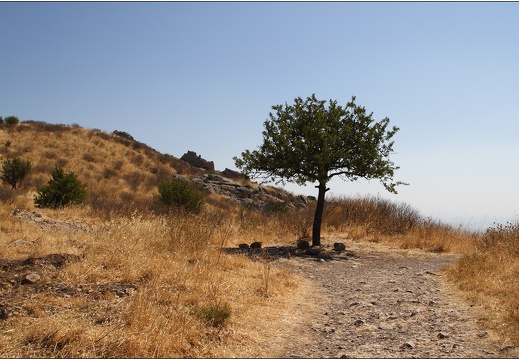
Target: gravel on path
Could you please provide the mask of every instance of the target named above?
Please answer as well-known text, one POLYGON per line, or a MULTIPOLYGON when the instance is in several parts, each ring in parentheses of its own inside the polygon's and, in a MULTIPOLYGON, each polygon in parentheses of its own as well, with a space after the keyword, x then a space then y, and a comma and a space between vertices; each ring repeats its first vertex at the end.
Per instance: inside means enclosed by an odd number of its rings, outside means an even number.
POLYGON ((286 358, 498 358, 514 356, 516 349, 497 343, 491 330, 485 329, 478 320, 478 307, 465 302, 452 291, 443 279, 442 269, 458 259, 460 255, 426 253, 421 251, 396 249, 384 244, 361 242, 346 242, 347 250, 334 256, 332 260, 313 259, 296 257, 279 261, 279 265, 313 280, 323 300, 321 314, 309 314, 297 333, 286 337, 282 352, 271 355, 286 358))

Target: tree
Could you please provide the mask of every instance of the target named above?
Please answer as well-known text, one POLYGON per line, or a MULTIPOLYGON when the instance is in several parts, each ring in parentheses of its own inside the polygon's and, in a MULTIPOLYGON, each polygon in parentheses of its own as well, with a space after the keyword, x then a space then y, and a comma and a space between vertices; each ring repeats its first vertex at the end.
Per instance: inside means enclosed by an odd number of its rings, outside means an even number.
POLYGON ((36 207, 40 207, 61 208, 69 204, 82 204, 85 200, 87 191, 86 186, 79 181, 74 173, 65 173, 62 168, 56 167, 51 174, 51 178, 46 185, 38 189, 34 200, 36 207))
POLYGON ((22 182, 26 176, 30 173, 32 166, 31 161, 23 161, 16 157, 16 158, 4 160, 2 167, 2 172, 0 175, 0 179, 4 182, 11 185, 12 189, 16 189, 22 182))
POLYGON ((11 125, 17 125, 19 122, 19 118, 15 116, 9 116, 4 119, 4 120, 6 124, 11 125))
POLYGON ((279 183, 292 182, 302 185, 309 183, 317 183, 318 195, 312 230, 312 246, 320 246, 320 232, 328 181, 336 176, 345 180, 355 181, 359 178, 372 179, 379 179, 389 192, 396 193, 396 186, 406 184, 402 182, 393 182, 394 171, 398 169, 388 158, 393 151, 392 137, 399 130, 396 126, 388 130, 389 121, 387 117, 375 123, 371 114, 367 114, 365 108, 355 104, 355 97, 343 107, 337 104, 337 100, 330 100, 328 106, 324 100, 318 100, 314 94, 305 100, 299 97, 295 99, 293 105, 279 105, 271 107, 274 111, 264 123, 263 143, 258 150, 242 152, 241 158, 234 157, 235 164, 245 175, 279 183))

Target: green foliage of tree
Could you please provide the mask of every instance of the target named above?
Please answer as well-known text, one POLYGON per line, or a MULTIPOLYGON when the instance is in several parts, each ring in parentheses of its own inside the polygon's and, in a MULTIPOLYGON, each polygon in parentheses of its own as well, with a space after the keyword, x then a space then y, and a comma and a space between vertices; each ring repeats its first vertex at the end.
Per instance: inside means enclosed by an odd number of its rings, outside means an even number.
POLYGON ((158 198, 165 206, 173 206, 181 208, 186 211, 192 213, 198 213, 201 211, 205 201, 204 195, 186 180, 181 178, 174 178, 170 180, 164 180, 159 183, 158 188, 159 194, 158 198))
POLYGON ((69 173, 65 173, 62 168, 56 167, 51 174, 51 178, 48 183, 37 190, 37 194, 34 199, 36 207, 62 208, 70 204, 80 204, 84 203, 87 194, 86 185, 81 183, 73 172, 69 173))
POLYGON ((4 120, 6 124, 11 125, 15 125, 19 123, 19 118, 15 116, 9 116, 4 119, 4 120))
POLYGON ((0 175, 0 179, 5 183, 11 185, 12 189, 18 188, 25 178, 31 171, 32 165, 30 161, 24 161, 16 157, 16 158, 4 160, 2 167, 2 172, 0 175))
POLYGON ((388 191, 396 193, 395 187, 406 183, 393 181, 394 171, 398 169, 388 157, 393 151, 392 138, 399 129, 395 127, 388 129, 389 121, 387 117, 378 122, 374 122, 372 113, 367 113, 364 107, 355 104, 355 97, 343 107, 337 104, 337 100, 330 100, 328 104, 323 100, 318 100, 314 94, 305 100, 299 97, 294 100, 294 104, 277 105, 272 107, 274 111, 269 114, 269 118, 264 122, 263 143, 258 150, 251 151, 247 150, 242 153, 240 158, 234 157, 235 164, 245 175, 278 183, 293 182, 302 185, 309 183, 317 183, 318 197, 312 231, 312 244, 316 246, 320 245, 320 232, 328 181, 335 176, 352 181, 362 178, 368 179, 379 179, 388 191))

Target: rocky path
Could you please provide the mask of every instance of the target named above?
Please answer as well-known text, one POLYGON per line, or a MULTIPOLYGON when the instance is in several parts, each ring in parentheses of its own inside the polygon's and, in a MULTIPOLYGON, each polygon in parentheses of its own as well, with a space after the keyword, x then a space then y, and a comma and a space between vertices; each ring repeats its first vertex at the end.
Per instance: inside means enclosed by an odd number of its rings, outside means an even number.
POLYGON ((511 352, 516 350, 493 341, 492 333, 478 323, 477 308, 466 303, 452 293, 442 279, 442 268, 456 261, 456 254, 433 254, 410 250, 393 249, 386 245, 358 242, 347 244, 349 250, 329 261, 295 257, 280 263, 314 281, 324 299, 321 314, 308 314, 298 333, 287 339, 279 357, 313 358, 483 358, 515 356, 511 352))

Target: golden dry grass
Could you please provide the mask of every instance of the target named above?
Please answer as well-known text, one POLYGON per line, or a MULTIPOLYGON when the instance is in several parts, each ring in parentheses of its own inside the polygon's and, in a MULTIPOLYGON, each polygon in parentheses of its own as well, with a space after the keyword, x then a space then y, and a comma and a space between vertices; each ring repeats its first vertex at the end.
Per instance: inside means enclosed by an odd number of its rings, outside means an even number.
MULTIPOLYGON (((33 171, 20 189, 13 191, 3 184, 0 211, 0 257, 11 260, 33 258, 55 253, 76 254, 82 259, 61 269, 43 273, 42 284, 63 284, 74 289, 115 284, 133 284, 138 289, 128 296, 119 296, 113 292, 94 292, 70 296, 48 290, 28 292, 10 300, 9 306, 19 309, 19 314, 3 320, 0 336, 0 357, 229 357, 256 356, 266 352, 257 333, 266 337, 270 331, 281 332, 287 320, 296 315, 294 304, 310 292, 308 282, 291 273, 272 266, 269 262, 228 255, 221 249, 244 242, 260 241, 266 245, 285 242, 288 233, 275 217, 266 217, 232 206, 216 195, 200 215, 155 212, 156 184, 163 178, 180 173, 187 176, 199 173, 171 156, 160 154, 142 144, 130 142, 111 134, 77 127, 37 123, 23 123, 15 127, 3 126, 0 130, 1 155, 21 158, 33 162, 33 171), (88 186, 89 196, 87 205, 62 209, 35 209, 33 201, 36 188, 46 183, 55 165, 74 172, 88 186), (11 216, 14 208, 38 211, 51 222, 43 224, 11 216), (81 223, 90 225, 90 230, 79 230, 66 224, 81 223)), ((6 281, 1 288, 8 293, 13 285, 6 281)))
POLYGON ((519 223, 510 224, 504 225, 497 225, 487 230, 478 240, 476 246, 478 251, 463 256, 459 262, 449 268, 447 272, 449 277, 469 300, 484 307, 486 311, 484 317, 487 324, 498 331, 504 344, 519 344, 519 223))
MULTIPOLYGON (((255 261, 239 256, 231 256, 219 251, 233 242, 241 242, 244 236, 235 220, 217 209, 198 215, 145 216, 141 215, 116 218, 98 225, 92 231, 49 231, 28 223, 18 224, 12 219, 2 221, 3 236, 0 245, 2 257, 22 259, 52 253, 70 253, 80 255, 81 261, 70 264, 58 272, 55 278, 45 279, 79 288, 85 284, 131 283, 137 285, 137 291, 131 296, 119 297, 111 293, 66 297, 44 292, 35 293, 33 297, 13 301, 28 311, 29 316, 14 316, 5 320, 0 338, 1 357, 227 357, 256 356, 261 350, 255 327, 280 326, 274 319, 290 318, 295 303, 301 295, 297 293, 306 282, 293 274, 272 266, 267 261, 255 261), (231 312, 227 322, 213 323, 199 309, 231 312), (27 241, 21 246, 13 246, 13 240, 22 237, 27 241)), ((258 235, 256 240, 267 240, 258 235)))
MULTIPOLYGON (((161 154, 143 144, 97 130, 90 130, 75 126, 56 125, 30 122, 11 127, 0 124, 0 159, 17 156, 33 163, 33 171, 20 189, 14 190, 0 184, 0 258, 22 259, 56 253, 68 253, 80 256, 81 260, 49 274, 43 280, 78 287, 88 284, 135 284, 138 290, 129 296, 118 296, 111 292, 66 297, 43 291, 12 300, 26 313, 5 319, 0 332, 0 357, 240 357, 273 356, 291 331, 296 332, 303 316, 294 304, 305 303, 307 312, 315 311, 320 298, 308 281, 273 266, 266 260, 256 261, 223 253, 221 248, 259 241, 265 246, 293 245, 299 237, 308 237, 311 231, 313 209, 262 214, 237 207, 220 195, 208 194, 206 210, 200 215, 168 214, 157 208, 154 198, 159 181, 174 174, 186 176, 202 173, 169 155, 161 154), (88 187, 88 205, 55 210, 43 209, 43 215, 62 223, 88 223, 91 230, 78 230, 71 227, 46 227, 11 216, 13 208, 35 210, 33 200, 37 187, 46 184, 55 165, 74 172, 88 187), (268 338, 275 333, 277 338, 267 350, 261 340, 268 338), (208 314, 231 315, 220 323, 208 314), (14 245, 19 238, 25 240, 19 245, 14 245)), ((498 228, 485 234, 474 234, 423 218, 410 205, 391 203, 378 197, 330 199, 325 209, 323 231, 324 237, 345 236, 353 240, 391 243, 404 248, 418 248, 426 251, 464 254, 461 261, 447 271, 449 278, 464 296, 488 309, 487 321, 502 334, 503 341, 519 342, 519 291, 517 279, 519 272, 517 228, 498 228)), ((4 291, 12 285, 2 284, 4 291)))

